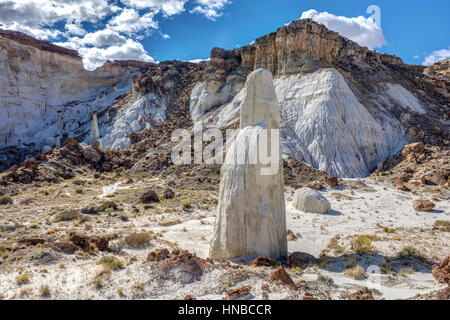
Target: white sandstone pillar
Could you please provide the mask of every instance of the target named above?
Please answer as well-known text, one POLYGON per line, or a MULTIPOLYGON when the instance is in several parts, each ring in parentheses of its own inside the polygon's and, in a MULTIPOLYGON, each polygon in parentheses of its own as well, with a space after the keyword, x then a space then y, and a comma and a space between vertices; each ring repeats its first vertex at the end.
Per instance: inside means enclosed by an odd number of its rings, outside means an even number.
POLYGON ((213 259, 254 258, 260 256, 266 256, 275 259, 284 259, 287 255, 286 216, 284 193, 283 170, 279 135, 273 134, 274 140, 271 140, 272 129, 279 130, 279 106, 271 74, 267 70, 259 69, 249 75, 244 90, 245 95, 241 105, 241 130, 227 152, 226 159, 221 171, 221 179, 216 221, 210 245, 209 257, 213 259), (269 144, 268 150, 278 150, 275 163, 278 170, 269 174, 261 169, 266 167, 258 156, 255 163, 247 160, 252 159, 261 147, 259 137, 269 131, 268 141, 274 142, 269 144), (246 161, 236 163, 235 157, 240 154, 244 154, 246 161))
POLYGON ((58 110, 57 113, 58 114, 57 121, 57 127, 61 132, 63 128, 62 123, 62 110, 58 110))
POLYGON ((91 143, 99 139, 100 137, 99 128, 98 126, 97 111, 94 111, 93 113, 91 131, 91 143))
POLYGON ((61 149, 61 137, 58 133, 56 136, 55 134, 55 148, 59 149, 60 147, 61 149))

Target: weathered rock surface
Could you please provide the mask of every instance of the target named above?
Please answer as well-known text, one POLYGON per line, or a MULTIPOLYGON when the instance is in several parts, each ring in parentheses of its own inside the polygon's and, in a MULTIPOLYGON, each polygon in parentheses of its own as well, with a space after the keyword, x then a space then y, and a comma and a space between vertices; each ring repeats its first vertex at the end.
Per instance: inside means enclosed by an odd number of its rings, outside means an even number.
POLYGON ((250 164, 250 159, 257 151, 257 143, 259 135, 263 133, 265 129, 279 129, 279 123, 278 104, 270 73, 265 70, 257 70, 249 76, 246 85, 247 94, 244 98, 241 108, 241 130, 227 153, 226 159, 221 171, 221 181, 216 221, 210 245, 210 259, 221 259, 265 256, 275 259, 279 259, 287 256, 286 221, 286 215, 283 188, 283 172, 281 159, 276 167, 277 172, 266 176, 263 171, 264 167, 258 158, 257 164, 250 164), (236 164, 235 156, 240 153, 245 155, 245 164, 236 164))
POLYGON ((450 285, 450 255, 449 255, 437 264, 433 266, 432 273, 433 277, 438 281, 442 283, 445 283, 450 285))
POLYGON ((295 209, 308 213, 316 213, 323 214, 327 213, 331 210, 331 206, 329 202, 321 193, 310 188, 302 188, 297 190, 294 196, 293 205, 295 209))
POLYGON ((413 206, 415 211, 431 211, 435 208, 435 204, 432 201, 423 199, 418 199, 420 200, 415 200, 413 206))

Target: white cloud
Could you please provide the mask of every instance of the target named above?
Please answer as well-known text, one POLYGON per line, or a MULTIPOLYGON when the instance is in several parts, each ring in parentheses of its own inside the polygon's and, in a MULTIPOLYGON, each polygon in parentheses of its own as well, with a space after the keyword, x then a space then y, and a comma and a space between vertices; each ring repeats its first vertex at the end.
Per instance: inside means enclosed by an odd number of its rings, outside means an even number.
POLYGON ((65 30, 67 30, 68 35, 82 36, 86 34, 87 32, 88 31, 84 30, 80 24, 77 24, 72 22, 70 23, 66 23, 65 28, 65 30))
POLYGON ((449 58, 450 58, 450 47, 449 45, 448 49, 443 49, 434 51, 424 60, 423 65, 431 65, 441 60, 443 60, 449 58))
POLYGON ((198 13, 202 14, 207 18, 213 21, 215 21, 215 20, 223 15, 223 9, 224 9, 226 5, 231 3, 231 0, 195 0, 195 1, 198 5, 191 10, 190 13, 198 13))
POLYGON ((301 19, 309 18, 324 25, 331 30, 335 31, 365 47, 373 48, 380 47, 387 44, 381 28, 371 19, 362 16, 350 18, 343 16, 338 16, 325 12, 319 12, 315 10, 309 10, 302 13, 301 19))
POLYGON ((122 0, 122 3, 130 7, 141 9, 150 9, 154 11, 162 11, 164 15, 169 16, 175 15, 184 12, 184 5, 189 0, 122 0))
POLYGON ((128 39, 123 45, 117 46, 111 46, 103 49, 95 47, 91 48, 87 48, 85 47, 78 50, 83 57, 84 64, 87 70, 92 70, 103 65, 106 61, 111 60, 136 60, 150 62, 155 62, 155 60, 150 56, 148 54, 142 45, 142 44, 131 39, 128 39))
POLYGON ((159 35, 164 39, 170 39, 169 35, 159 30, 159 19, 165 18, 185 12, 185 4, 191 1, 196 7, 191 11, 203 14, 206 18, 214 20, 222 15, 225 5, 231 2, 230 0, 0 0, 0 24, 2 28, 23 32, 39 39, 52 41, 57 45, 72 49, 77 50, 82 57, 86 68, 90 70, 99 66, 108 60, 116 59, 154 61, 152 57, 147 53, 142 44, 138 42, 144 40, 152 31, 157 30, 159 35), (89 26, 89 32, 84 28, 89 26))
POLYGON ((125 33, 138 33, 138 32, 150 29, 158 29, 158 22, 154 20, 154 16, 155 16, 157 12, 149 12, 141 16, 136 10, 132 9, 124 9, 120 14, 114 17, 109 21, 108 26, 114 30, 125 33))

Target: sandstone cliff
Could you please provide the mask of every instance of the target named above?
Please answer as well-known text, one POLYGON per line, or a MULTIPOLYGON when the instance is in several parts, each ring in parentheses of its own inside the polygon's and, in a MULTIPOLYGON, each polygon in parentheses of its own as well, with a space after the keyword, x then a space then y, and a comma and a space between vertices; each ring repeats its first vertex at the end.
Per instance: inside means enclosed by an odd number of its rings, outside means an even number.
POLYGON ((431 132, 448 132, 448 120, 450 108, 448 95, 443 89, 449 84, 448 80, 424 75, 425 67, 405 65, 397 56, 378 53, 361 46, 309 19, 295 21, 241 48, 230 51, 214 48, 202 79, 192 91, 190 109, 193 120, 212 124, 223 128, 233 126, 238 120, 239 106, 245 93, 243 88, 247 75, 256 68, 265 68, 272 72, 282 114, 283 152, 315 167, 341 177, 359 177, 368 175, 376 166, 401 150, 406 142, 419 140, 436 145, 448 145, 449 139, 448 134, 435 135, 431 132), (442 81, 435 87, 435 81, 442 81))

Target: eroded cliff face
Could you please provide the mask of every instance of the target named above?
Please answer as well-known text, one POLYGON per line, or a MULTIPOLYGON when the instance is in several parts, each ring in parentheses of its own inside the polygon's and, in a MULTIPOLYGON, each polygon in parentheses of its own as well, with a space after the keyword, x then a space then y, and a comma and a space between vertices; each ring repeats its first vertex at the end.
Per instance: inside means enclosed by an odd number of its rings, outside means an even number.
MULTIPOLYGON (((20 158, 33 149, 41 150, 45 147, 54 147, 56 135, 66 136, 79 130, 91 117, 90 112, 94 110, 102 111, 113 104, 115 98, 131 89, 131 76, 145 70, 149 64, 135 61, 108 62, 103 66, 91 72, 85 70, 82 61, 77 52, 56 46, 44 41, 37 40, 18 32, 0 31, 0 149, 7 147, 12 148, 18 148, 14 153, 20 158), (62 114, 62 122, 59 128, 57 122, 59 109, 62 114)), ((8 156, 2 158, 3 162, 7 161, 8 156)))
POLYGON ((433 77, 424 75, 424 67, 406 65, 396 56, 376 53, 349 40, 313 21, 307 19, 295 21, 273 33, 260 38, 250 45, 230 51, 214 47, 203 78, 192 91, 190 108, 193 120, 224 128, 234 126, 238 119, 240 104, 245 93, 244 84, 248 73, 259 68, 268 69, 274 76, 274 82, 280 104, 283 152, 315 167, 341 177, 362 177, 368 175, 371 170, 397 152, 409 141, 421 140, 431 144, 448 145, 448 120, 450 108, 448 95, 442 90, 448 83, 441 75, 433 77), (441 82, 436 89, 433 84, 438 77, 441 82), (431 132, 440 132, 445 134, 436 135, 431 132))

